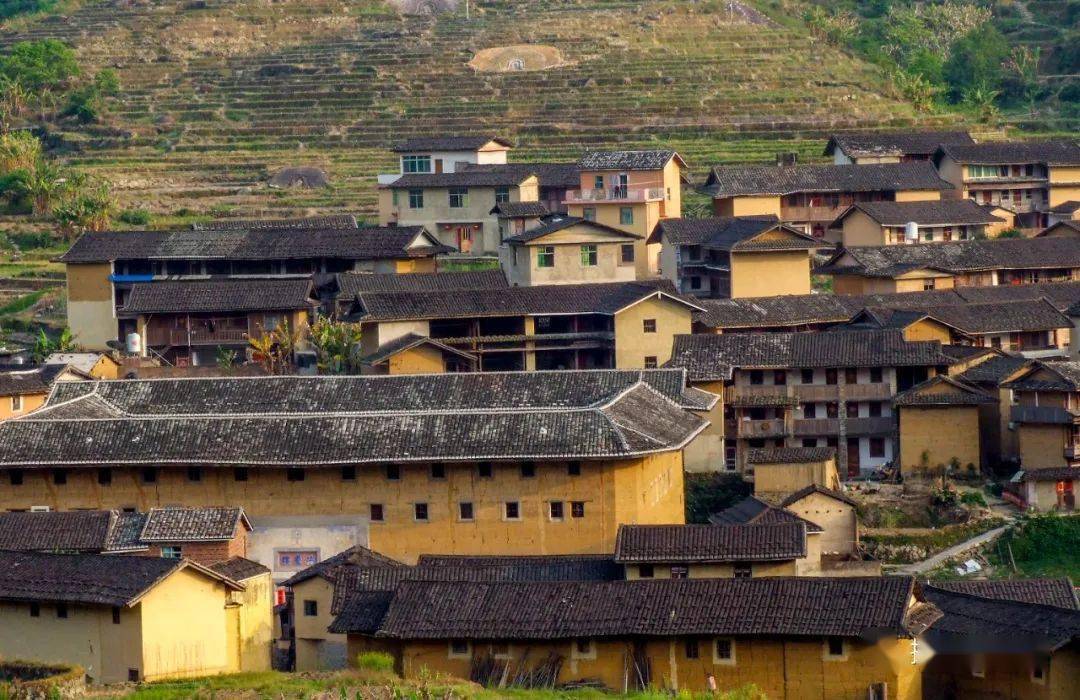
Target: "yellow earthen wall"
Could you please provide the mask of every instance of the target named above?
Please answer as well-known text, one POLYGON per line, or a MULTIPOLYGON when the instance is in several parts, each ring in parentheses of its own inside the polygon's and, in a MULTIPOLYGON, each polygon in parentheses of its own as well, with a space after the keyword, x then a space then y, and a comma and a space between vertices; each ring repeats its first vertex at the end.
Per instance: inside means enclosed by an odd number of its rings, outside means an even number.
POLYGON ((977 469, 981 465, 978 408, 973 406, 925 407, 904 406, 899 409, 901 471, 906 475, 919 475, 929 468, 931 476, 942 465, 948 466, 954 458, 958 459, 962 470, 967 470, 970 463, 977 469), (924 465, 922 456, 924 452, 928 455, 924 465))
POLYGON ((68 325, 77 343, 87 350, 107 350, 107 341, 116 339, 117 323, 114 313, 112 283, 108 280, 112 270, 112 263, 97 263, 93 264, 70 264, 66 265, 68 302, 67 307, 68 325))
POLYGON ((445 372, 445 364, 441 350, 428 345, 420 345, 391 356, 387 362, 389 374, 428 374, 445 372))
POLYGON ((1017 426, 1021 464, 1024 469, 1034 469, 1067 466, 1064 453, 1067 435, 1064 427, 1059 425, 1021 424, 1017 426))
POLYGON ((24 415, 40 407, 46 400, 48 394, 23 394, 21 397, 21 408, 17 411, 13 410, 12 396, 0 396, 0 420, 11 418, 24 415))
POLYGON ((644 368, 645 356, 656 356, 658 368, 670 359, 675 335, 691 333, 693 309, 667 299, 651 298, 633 305, 616 314, 614 321, 615 335, 615 366, 619 369, 635 369, 644 368), (644 319, 656 319, 656 333, 643 333, 644 319))
POLYGON ((189 569, 177 572, 154 587, 140 602, 142 630, 143 679, 148 681, 169 678, 189 677, 230 672, 225 608, 226 592, 221 583, 189 569))
POLYGON ((778 251, 747 253, 734 253, 731 257, 731 298, 806 294, 811 292, 810 276, 810 253, 804 249, 796 251, 778 251))

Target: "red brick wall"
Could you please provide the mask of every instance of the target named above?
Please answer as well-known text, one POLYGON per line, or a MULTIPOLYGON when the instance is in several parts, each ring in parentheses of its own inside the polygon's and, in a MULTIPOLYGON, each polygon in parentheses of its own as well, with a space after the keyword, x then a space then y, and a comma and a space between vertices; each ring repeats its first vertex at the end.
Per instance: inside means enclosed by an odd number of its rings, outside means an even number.
MULTIPOLYGON (((239 533, 232 539, 228 541, 198 542, 179 542, 174 544, 181 546, 181 555, 203 565, 209 565, 238 556, 244 557, 247 553, 247 530, 241 527, 239 533)), ((161 545, 152 544, 146 552, 146 556, 161 557, 161 545)))

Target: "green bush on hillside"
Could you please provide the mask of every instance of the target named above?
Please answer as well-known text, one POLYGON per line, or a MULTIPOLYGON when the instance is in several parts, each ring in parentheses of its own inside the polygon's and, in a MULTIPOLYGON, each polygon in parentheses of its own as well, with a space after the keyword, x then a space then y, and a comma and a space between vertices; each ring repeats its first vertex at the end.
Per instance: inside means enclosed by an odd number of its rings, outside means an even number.
POLYGON ((1019 575, 1033 577, 1069 576, 1075 580, 1080 580, 1080 515, 1063 516, 1052 513, 1030 517, 1018 527, 1005 535, 997 547, 1000 564, 1010 567, 1011 563, 1008 552, 1010 548, 1019 575))
POLYGON ((28 14, 51 11, 59 5, 58 0, 3 0, 0 4, 0 19, 5 19, 24 14, 28 14))

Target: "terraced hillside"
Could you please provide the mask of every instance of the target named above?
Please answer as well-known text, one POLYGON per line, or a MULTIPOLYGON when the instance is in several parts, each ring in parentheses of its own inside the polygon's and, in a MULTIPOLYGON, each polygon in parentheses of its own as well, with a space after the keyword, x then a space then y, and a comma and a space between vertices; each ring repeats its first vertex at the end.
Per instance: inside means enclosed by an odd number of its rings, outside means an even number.
POLYGON ((668 144, 683 153, 699 173, 716 161, 771 161, 777 152, 794 150, 806 157, 819 157, 821 135, 830 129, 874 125, 907 125, 917 118, 909 106, 878 91, 882 81, 874 70, 790 28, 780 28, 742 4, 718 0, 473 0, 468 20, 463 11, 436 17, 402 17, 378 0, 86 0, 69 15, 39 19, 0 32, 0 47, 20 39, 54 37, 71 43, 88 66, 117 68, 124 94, 105 124, 62 133, 74 161, 111 178, 124 204, 147 206, 161 214, 278 215, 318 210, 373 211, 375 174, 393 166, 385 147, 408 134, 485 131, 515 138, 522 146, 511 155, 516 160, 574 158, 584 147, 668 144), (265 182, 277 168, 311 164, 328 170, 333 186, 317 190, 270 190, 265 182), (521 57, 528 69, 534 57, 552 68, 520 71, 504 51, 485 73, 468 66, 478 50, 531 43, 554 48, 521 57))

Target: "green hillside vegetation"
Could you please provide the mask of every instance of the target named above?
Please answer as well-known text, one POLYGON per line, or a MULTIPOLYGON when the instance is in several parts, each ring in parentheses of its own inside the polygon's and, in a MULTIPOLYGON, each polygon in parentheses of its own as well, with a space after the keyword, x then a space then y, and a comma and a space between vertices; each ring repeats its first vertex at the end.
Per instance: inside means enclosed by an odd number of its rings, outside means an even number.
POLYGON ((115 95, 99 95, 96 114, 23 115, 25 122, 44 125, 50 150, 81 170, 110 181, 119 207, 152 211, 158 224, 211 216, 276 216, 339 211, 374 213, 376 174, 395 167, 387 146, 408 135, 484 131, 517 139, 516 160, 574 159, 587 147, 669 146, 680 150, 699 177, 711 163, 774 162, 777 152, 797 152, 803 161, 821 158, 822 137, 834 129, 949 123, 948 117, 919 113, 874 66, 826 44, 801 23, 779 25, 747 5, 716 0, 474 0, 468 20, 462 10, 436 17, 401 16, 378 0, 284 0, 270 4, 253 0, 164 0, 150 4, 108 0, 87 0, 68 12, 33 18, 0 33, 0 54, 18 42, 56 39, 74 48, 83 76, 114 69, 119 89, 115 95), (331 187, 314 190, 269 188, 265 182, 279 167, 314 165, 329 172, 331 187), (488 52, 469 65, 479 51, 523 44, 543 46, 521 56, 529 71, 511 71, 506 51, 488 52))
POLYGON ((908 0, 813 0, 806 2, 775 0, 771 3, 801 16, 820 35, 892 72, 894 83, 918 105, 964 109, 982 121, 994 121, 1001 111, 1017 127, 1074 133, 1080 126, 1080 1, 990 0, 942 0, 935 2, 908 0))
POLYGON ((1019 577, 1053 577, 1068 576, 1074 581, 1080 581, 1080 516, 1062 516, 1051 514, 1029 517, 1018 527, 1008 532, 997 542, 989 547, 987 554, 997 571, 1019 577), (1013 561, 1017 569, 1012 569, 1013 561))

